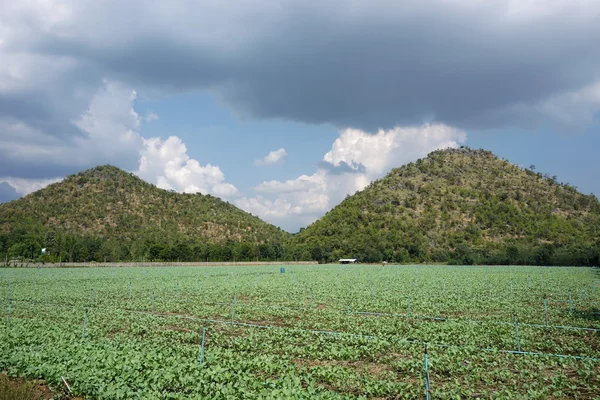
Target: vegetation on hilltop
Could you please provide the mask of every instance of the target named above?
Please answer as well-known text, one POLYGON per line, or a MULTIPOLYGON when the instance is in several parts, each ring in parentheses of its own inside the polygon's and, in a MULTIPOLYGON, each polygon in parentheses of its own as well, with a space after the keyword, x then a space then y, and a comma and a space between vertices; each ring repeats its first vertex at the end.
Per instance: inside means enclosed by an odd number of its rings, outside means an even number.
POLYGON ((48 249, 47 261, 128 261, 132 260, 183 261, 314 260, 327 263, 344 257, 355 257, 365 262, 446 262, 464 264, 600 265, 600 204, 595 196, 580 194, 575 187, 557 182, 555 178, 513 165, 487 151, 462 148, 436 151, 425 158, 393 170, 385 177, 345 200, 315 223, 293 236, 213 196, 198 194, 181 194, 159 189, 118 168, 102 166, 75 175, 16 201, 0 205, 0 256, 9 258, 37 256, 43 246, 48 249))
POLYGON ((598 265, 600 242, 600 204, 595 196, 580 194, 574 187, 557 182, 556 178, 536 173, 533 168, 523 169, 497 157, 488 151, 463 148, 435 151, 425 158, 393 170, 384 178, 374 182, 362 191, 348 198, 298 235, 294 242, 294 251, 309 255, 313 259, 328 261, 350 256, 369 262, 385 260, 395 262, 434 262, 512 264, 598 265))
POLYGON ((12 258, 37 256, 44 246, 48 251, 47 260, 100 261, 153 259, 151 260, 236 260, 271 259, 281 257, 282 245, 288 234, 278 228, 211 195, 177 193, 157 188, 132 174, 111 166, 100 166, 72 176, 16 201, 0 205, 0 253, 12 258))

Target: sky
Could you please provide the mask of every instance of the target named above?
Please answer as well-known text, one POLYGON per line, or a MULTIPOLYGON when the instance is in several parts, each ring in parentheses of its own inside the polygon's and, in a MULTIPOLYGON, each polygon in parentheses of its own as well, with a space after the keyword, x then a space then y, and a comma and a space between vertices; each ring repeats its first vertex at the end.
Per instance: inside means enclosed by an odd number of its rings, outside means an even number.
POLYGON ((433 150, 464 145, 487 149, 514 163, 546 173, 585 192, 600 195, 598 155, 600 136, 600 2, 594 0, 410 0, 398 1, 323 0, 319 2, 248 0, 238 2, 175 0, 167 2, 62 0, 19 0, 0 3, 0 203, 16 199, 72 174, 102 164, 115 164, 164 189, 215 195, 292 233, 310 224, 340 202, 395 168, 423 157, 433 150))

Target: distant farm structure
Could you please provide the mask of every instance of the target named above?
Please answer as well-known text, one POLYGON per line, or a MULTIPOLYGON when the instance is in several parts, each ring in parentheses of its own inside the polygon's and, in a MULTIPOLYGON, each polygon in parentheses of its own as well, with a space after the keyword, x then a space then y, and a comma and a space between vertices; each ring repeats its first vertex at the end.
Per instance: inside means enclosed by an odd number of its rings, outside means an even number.
POLYGON ((353 264, 357 263, 357 259, 340 259, 339 262, 341 264, 353 264))

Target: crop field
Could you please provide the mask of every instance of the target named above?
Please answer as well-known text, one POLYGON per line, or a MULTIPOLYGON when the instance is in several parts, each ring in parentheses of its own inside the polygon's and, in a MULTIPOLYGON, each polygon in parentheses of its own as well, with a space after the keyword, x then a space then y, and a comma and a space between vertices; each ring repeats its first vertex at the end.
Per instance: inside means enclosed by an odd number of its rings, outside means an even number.
POLYGON ((470 398, 527 399, 600 398, 600 274, 592 268, 511 267, 314 265, 310 266, 286 266, 283 274, 278 267, 216 267, 29 269, 0 269, 1 316, 0 327, 0 371, 10 376, 43 379, 53 388, 64 388, 63 377, 75 396, 103 399, 378 398, 437 399, 470 398))

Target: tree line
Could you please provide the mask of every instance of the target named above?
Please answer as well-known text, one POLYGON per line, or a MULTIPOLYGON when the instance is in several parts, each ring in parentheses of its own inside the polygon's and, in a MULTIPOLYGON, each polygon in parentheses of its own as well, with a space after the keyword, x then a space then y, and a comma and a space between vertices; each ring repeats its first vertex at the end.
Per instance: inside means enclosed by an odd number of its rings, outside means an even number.
POLYGON ((488 243, 482 245, 458 244, 452 249, 441 248, 437 249, 426 246, 417 236, 401 241, 392 241, 382 238, 376 241, 366 236, 354 242, 321 243, 317 241, 299 242, 293 239, 287 242, 257 243, 227 241, 215 243, 186 240, 161 241, 150 238, 137 240, 129 238, 105 238, 89 235, 74 235, 48 231, 42 233, 26 232, 0 233, 0 256, 3 261, 22 262, 26 261, 47 262, 122 262, 140 261, 173 262, 288 261, 317 261, 321 263, 330 263, 346 257, 356 258, 365 263, 377 263, 385 261, 392 263, 443 263, 465 265, 537 265, 600 266, 600 245, 587 243, 580 244, 572 243, 562 245, 550 243, 538 244, 522 242, 488 243))

